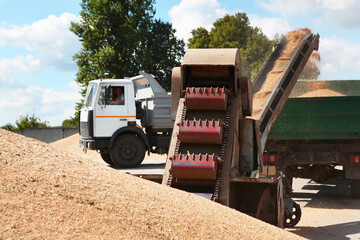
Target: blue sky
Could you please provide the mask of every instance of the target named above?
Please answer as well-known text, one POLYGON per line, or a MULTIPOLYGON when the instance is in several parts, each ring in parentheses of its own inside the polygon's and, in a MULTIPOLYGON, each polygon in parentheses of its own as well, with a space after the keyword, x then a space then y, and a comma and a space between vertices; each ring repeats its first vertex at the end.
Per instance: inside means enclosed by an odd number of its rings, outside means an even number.
MULTIPOLYGON (((71 21, 76 22, 79 18, 81 0, 35 0, 31 1, 7 0, 0 0, 0 84, 0 126, 9 123, 13 124, 21 115, 34 114, 44 120, 49 121, 51 126, 61 125, 63 120, 73 115, 75 103, 80 99, 79 88, 74 81, 78 66, 72 61, 72 56, 79 51, 81 45, 76 36, 68 30, 71 21)), ((320 34, 320 54, 322 59, 319 66, 321 71, 320 79, 332 80, 337 79, 360 79, 360 1, 354 0, 304 0, 300 1, 288 0, 157 0, 155 5, 156 11, 156 17, 172 23, 177 32, 177 36, 186 40, 190 37, 190 30, 201 26, 210 30, 213 22, 227 14, 233 14, 240 11, 246 12, 250 20, 251 25, 260 27, 270 39, 277 33, 282 34, 294 29, 304 27, 310 28, 313 32, 320 34)))

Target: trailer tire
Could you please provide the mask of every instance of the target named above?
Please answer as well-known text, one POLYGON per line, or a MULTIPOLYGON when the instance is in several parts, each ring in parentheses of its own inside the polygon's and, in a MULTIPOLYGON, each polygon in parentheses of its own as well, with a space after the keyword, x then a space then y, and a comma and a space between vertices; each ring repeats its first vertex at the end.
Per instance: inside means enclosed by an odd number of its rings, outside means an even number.
POLYGON ((110 153, 108 152, 100 152, 100 155, 103 160, 108 164, 110 165, 114 165, 113 161, 111 160, 110 153))
POLYGON ((117 168, 133 168, 139 166, 142 162, 144 158, 145 154, 145 146, 143 141, 137 136, 133 134, 123 134, 118 136, 115 141, 110 151, 111 160, 117 168))
POLYGON ((351 196, 355 198, 360 198, 360 179, 351 179, 350 186, 350 188, 351 196))

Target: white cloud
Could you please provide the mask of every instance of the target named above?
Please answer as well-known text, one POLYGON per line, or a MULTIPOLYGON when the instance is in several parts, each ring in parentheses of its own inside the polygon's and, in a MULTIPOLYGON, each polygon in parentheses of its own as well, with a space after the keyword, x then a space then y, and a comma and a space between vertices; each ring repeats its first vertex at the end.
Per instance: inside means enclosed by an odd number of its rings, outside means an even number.
POLYGON ((261 28, 263 33, 270 39, 273 39, 276 34, 284 34, 291 30, 291 28, 289 24, 285 19, 279 18, 261 18, 260 16, 253 14, 249 14, 249 19, 251 26, 261 28))
MULTIPOLYGON (((221 7, 220 3, 216 0, 200 0, 196 1, 188 0, 183 0, 177 5, 173 6, 169 13, 174 27, 177 31, 177 37, 182 38, 186 41, 191 37, 191 31, 199 27, 204 27, 209 31, 213 27, 212 23, 219 18, 223 17, 225 14, 229 13, 226 9, 221 7)), ((262 29, 263 33, 272 40, 276 33, 283 34, 290 30, 291 28, 285 18, 262 18, 255 14, 248 14, 249 19, 252 26, 256 26, 262 29)), ((263 6, 267 6, 264 2, 263 6)))
MULTIPOLYGON (((14 123, 22 115, 30 114, 34 113, 37 117, 49 121, 52 126, 61 124, 64 119, 68 118, 74 114, 74 104, 80 100, 79 89, 72 83, 67 90, 59 91, 53 88, 43 87, 41 81, 35 78, 46 71, 51 72, 45 74, 66 74, 64 72, 74 72, 76 65, 72 59, 73 54, 77 52, 80 48, 80 43, 76 36, 69 29, 71 21, 76 22, 79 20, 74 14, 64 13, 58 17, 51 15, 47 18, 32 23, 21 26, 11 25, 3 22, 0 26, 0 47, 13 46, 24 49, 27 55, 21 55, 11 58, 0 58, 0 82, 3 86, 0 90, 0 113, 1 111, 0 125, 8 123, 14 123)), ((64 84, 68 83, 70 79, 64 79, 64 84)))
POLYGON ((258 0, 257 3, 261 6, 267 10, 271 12, 279 13, 284 16, 300 16, 305 17, 311 12, 319 12, 323 14, 323 18, 328 22, 332 23, 334 26, 345 29, 356 28, 360 28, 359 21, 360 23, 360 14, 358 14, 360 10, 360 1, 356 0, 304 0, 300 1, 286 0, 258 0))
POLYGON ((319 11, 324 12, 326 20, 332 22, 336 27, 348 29, 356 28, 360 28, 359 21, 360 23, 360 1, 356 0, 343 0, 339 1, 335 0, 317 0, 318 4, 319 4, 318 9, 319 11))
POLYGON ((30 25, 18 26, 14 25, 10 29, 0 28, 0 46, 16 46, 25 48, 26 50, 34 52, 36 56, 43 65, 52 66, 62 71, 73 70, 76 66, 72 59, 73 54, 80 49, 80 43, 76 36, 69 30, 70 22, 77 22, 78 18, 73 14, 67 13, 62 13, 59 17, 52 15, 45 19, 34 22, 30 25))
POLYGON ((72 92, 58 92, 51 88, 50 89, 46 89, 43 91, 42 98, 42 103, 45 104, 57 105, 66 102, 70 101, 74 103, 75 102, 80 99, 72 92))
POLYGON ((43 66, 40 60, 31 55, 27 55, 26 57, 20 56, 14 57, 16 58, 10 59, 4 58, 0 59, 0 82, 7 83, 16 84, 16 77, 18 73, 25 73, 30 74, 35 73, 41 70, 43 66))
POLYGON ((33 113, 42 120, 49 121, 52 126, 60 125, 64 119, 68 118, 74 114, 74 103, 79 101, 81 97, 79 93, 79 88, 70 83, 74 87, 67 91, 57 91, 52 88, 44 88, 39 85, 35 85, 24 88, 18 88, 11 90, 0 90, 0 111, 2 114, 0 125, 3 125, 7 123, 13 123, 22 115, 31 114, 33 113))
POLYGON ((173 6, 169 12, 173 26, 176 30, 176 36, 183 39, 187 42, 187 39, 191 37, 191 31, 199 27, 204 27, 208 30, 210 30, 214 21, 219 18, 223 17, 228 11, 221 7, 217 0, 195 0, 197 1, 189 0, 183 0, 177 5, 173 6))
POLYGON ((332 37, 330 38, 322 38, 320 41, 320 45, 319 50, 321 58, 320 67, 321 74, 319 79, 336 79, 342 76, 346 76, 350 73, 354 73, 359 76, 360 72, 360 43, 354 43, 338 37, 332 37))
POLYGON ((313 5, 309 5, 309 1, 312 1, 310 0, 294 1, 290 0, 258 0, 257 3, 262 7, 271 12, 281 13, 283 15, 300 15, 307 14, 309 10, 309 8, 313 5))

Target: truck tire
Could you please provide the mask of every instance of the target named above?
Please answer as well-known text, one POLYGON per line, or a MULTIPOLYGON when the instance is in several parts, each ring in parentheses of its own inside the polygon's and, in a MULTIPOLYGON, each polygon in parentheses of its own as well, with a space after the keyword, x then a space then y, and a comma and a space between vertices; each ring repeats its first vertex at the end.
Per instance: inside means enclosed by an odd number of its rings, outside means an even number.
POLYGON ((114 164, 117 168, 133 168, 139 166, 142 162, 144 158, 145 154, 145 146, 143 142, 140 138, 135 135, 131 134, 122 134, 115 140, 114 144, 110 150, 111 159, 114 164))
POLYGON ((108 164, 110 165, 114 165, 114 164, 111 159, 110 154, 109 152, 100 152, 100 155, 103 160, 108 164))
POLYGON ((351 196, 355 198, 360 198, 360 179, 351 179, 350 186, 351 196))
POLYGON ((288 215, 286 213, 285 215, 284 222, 284 226, 285 228, 289 228, 293 227, 300 221, 301 217, 301 210, 300 205, 293 201, 293 213, 288 215))

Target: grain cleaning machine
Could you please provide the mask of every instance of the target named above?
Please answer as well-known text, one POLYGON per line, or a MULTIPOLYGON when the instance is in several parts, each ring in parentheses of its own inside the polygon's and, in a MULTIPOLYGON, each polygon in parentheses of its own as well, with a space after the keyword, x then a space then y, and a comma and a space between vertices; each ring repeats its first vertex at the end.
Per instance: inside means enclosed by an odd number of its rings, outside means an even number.
POLYGON ((283 69, 276 81, 272 80, 270 92, 260 100, 261 107, 256 116, 252 113, 253 105, 253 96, 270 82, 269 74, 289 42, 284 38, 275 49, 252 85, 250 80, 242 75, 242 66, 241 59, 238 49, 189 49, 186 53, 180 67, 174 69, 172 80, 172 115, 176 116, 163 178, 162 184, 193 192, 210 193, 212 200, 240 211, 272 224, 281 227, 295 225, 300 217, 294 202, 290 199, 284 199, 283 178, 282 174, 272 174, 268 170, 264 171, 262 160, 262 155, 265 143, 270 130, 287 99, 299 75, 313 51, 318 49, 319 36, 304 32, 297 47, 290 56, 288 63, 283 69))

